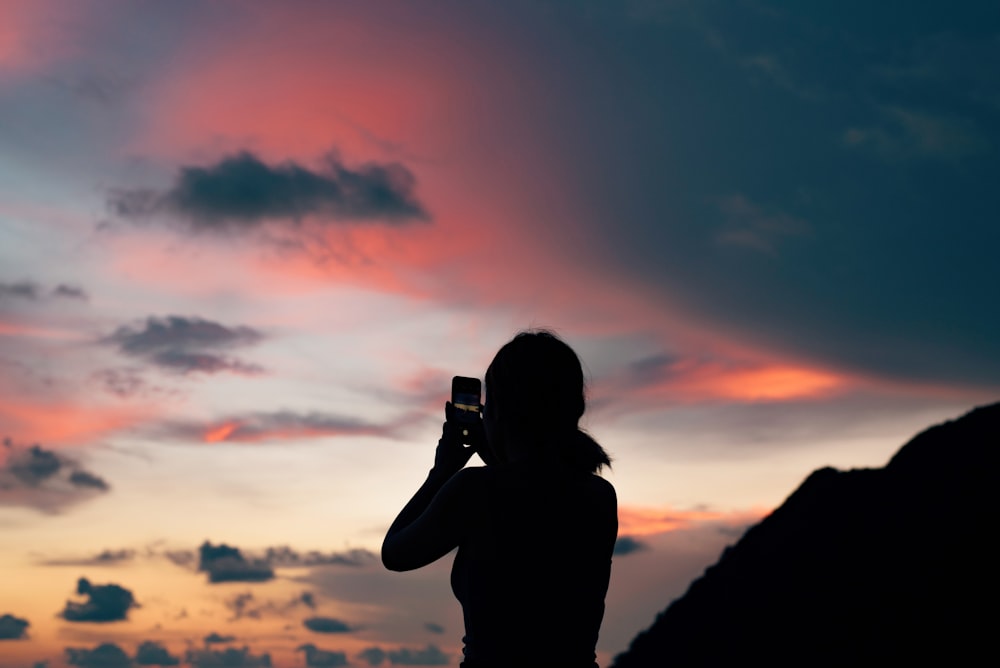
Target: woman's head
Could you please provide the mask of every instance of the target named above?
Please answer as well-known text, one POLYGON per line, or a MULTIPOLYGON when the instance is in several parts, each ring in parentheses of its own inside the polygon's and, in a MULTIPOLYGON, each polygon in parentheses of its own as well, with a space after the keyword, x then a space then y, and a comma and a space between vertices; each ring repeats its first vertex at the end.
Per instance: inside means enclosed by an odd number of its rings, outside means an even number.
POLYGON ((532 330, 519 333, 499 350, 486 372, 486 394, 488 427, 492 439, 508 450, 513 444, 519 447, 555 451, 563 459, 595 471, 609 463, 608 457, 595 441, 579 430, 578 423, 585 410, 585 385, 582 367, 578 356, 569 346, 551 332, 544 330, 532 330))

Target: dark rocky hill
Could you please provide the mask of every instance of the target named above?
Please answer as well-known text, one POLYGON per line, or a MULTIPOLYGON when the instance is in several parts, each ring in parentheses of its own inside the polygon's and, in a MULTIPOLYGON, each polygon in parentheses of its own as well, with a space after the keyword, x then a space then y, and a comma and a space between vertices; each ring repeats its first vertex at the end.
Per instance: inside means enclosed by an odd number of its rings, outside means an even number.
POLYGON ((613 668, 710 666, 817 666, 978 665, 995 661, 998 594, 998 534, 1000 530, 1000 402, 922 432, 903 447, 884 468, 841 471, 829 468, 814 471, 780 507, 752 528, 676 600, 613 662, 613 668))

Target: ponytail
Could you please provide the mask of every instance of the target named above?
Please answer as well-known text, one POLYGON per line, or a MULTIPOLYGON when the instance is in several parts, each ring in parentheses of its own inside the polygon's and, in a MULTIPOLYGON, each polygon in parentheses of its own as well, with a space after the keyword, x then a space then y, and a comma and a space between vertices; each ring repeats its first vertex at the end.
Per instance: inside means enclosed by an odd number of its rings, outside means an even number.
POLYGON ((571 468, 597 474, 605 467, 611 468, 611 460, 604 448, 591 436, 584 430, 577 428, 573 434, 561 447, 562 460, 571 468))

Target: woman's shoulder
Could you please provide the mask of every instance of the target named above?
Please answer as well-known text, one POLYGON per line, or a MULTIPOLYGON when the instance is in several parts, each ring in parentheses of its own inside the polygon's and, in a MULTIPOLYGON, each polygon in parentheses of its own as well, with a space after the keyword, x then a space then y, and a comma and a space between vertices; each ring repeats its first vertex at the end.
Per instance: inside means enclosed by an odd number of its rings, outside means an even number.
POLYGON ((595 473, 588 476, 588 483, 591 489, 593 489, 595 494, 598 494, 605 498, 616 501, 617 500, 615 487, 609 481, 595 473))
POLYGON ((607 480, 596 474, 592 474, 588 477, 587 484, 587 490, 588 494, 594 501, 596 505, 617 516, 617 495, 614 486, 607 480))
POLYGON ((498 471, 492 470, 496 467, 479 466, 463 468, 452 476, 447 483, 447 487, 451 488, 453 494, 457 494, 465 498, 480 496, 491 487, 498 471))

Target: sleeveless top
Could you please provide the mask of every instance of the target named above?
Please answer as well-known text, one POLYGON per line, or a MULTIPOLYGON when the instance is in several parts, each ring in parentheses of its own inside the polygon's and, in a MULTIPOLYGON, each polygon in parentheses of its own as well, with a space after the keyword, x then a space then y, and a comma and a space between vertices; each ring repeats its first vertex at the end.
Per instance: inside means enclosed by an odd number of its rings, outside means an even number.
POLYGON ((610 574, 612 552, 617 534, 617 505, 613 486, 595 474, 571 471, 559 465, 534 462, 519 462, 482 468, 475 508, 469 509, 471 521, 456 554, 451 575, 452 590, 464 609, 466 666, 558 666, 563 668, 595 666, 595 651, 610 574))

